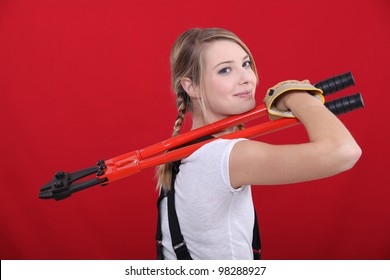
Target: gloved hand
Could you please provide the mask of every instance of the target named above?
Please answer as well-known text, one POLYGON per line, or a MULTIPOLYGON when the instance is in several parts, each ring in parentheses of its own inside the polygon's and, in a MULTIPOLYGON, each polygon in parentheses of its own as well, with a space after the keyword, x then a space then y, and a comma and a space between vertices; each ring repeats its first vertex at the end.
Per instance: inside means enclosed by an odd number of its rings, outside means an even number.
POLYGON ((274 86, 269 89, 268 90, 264 100, 271 120, 277 119, 281 117, 296 118, 291 111, 282 111, 278 110, 275 106, 275 100, 282 95, 290 91, 306 91, 308 92, 317 98, 323 103, 326 101, 323 95, 323 90, 316 88, 310 84, 308 80, 301 81, 293 80, 287 80, 282 82, 281 82, 274 86))

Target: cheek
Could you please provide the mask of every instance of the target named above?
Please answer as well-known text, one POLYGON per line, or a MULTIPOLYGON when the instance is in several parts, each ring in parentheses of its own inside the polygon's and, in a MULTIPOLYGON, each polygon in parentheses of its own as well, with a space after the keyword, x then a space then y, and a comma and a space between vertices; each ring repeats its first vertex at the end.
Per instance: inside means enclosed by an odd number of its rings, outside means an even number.
POLYGON ((217 79, 213 81, 212 85, 212 89, 211 93, 220 96, 225 96, 231 93, 234 87, 232 82, 228 79, 217 79))
POLYGON ((218 99, 225 96, 229 94, 231 90, 231 86, 230 86, 228 81, 219 79, 213 79, 215 80, 210 80, 205 88, 205 95, 207 100, 212 101, 218 99))
POLYGON ((256 87, 257 83, 257 79, 255 74, 252 70, 251 72, 252 74, 252 78, 251 78, 253 85, 255 85, 256 87))

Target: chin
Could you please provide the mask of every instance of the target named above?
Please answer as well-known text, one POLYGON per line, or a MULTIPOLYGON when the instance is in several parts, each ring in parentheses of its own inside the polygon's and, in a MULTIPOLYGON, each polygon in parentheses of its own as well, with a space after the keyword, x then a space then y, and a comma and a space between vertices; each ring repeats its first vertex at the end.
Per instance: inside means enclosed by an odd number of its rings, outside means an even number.
POLYGON ((237 112, 234 114, 236 115, 245 113, 253 109, 254 107, 255 109, 256 103, 254 99, 241 106, 239 107, 241 108, 237 108, 237 112))

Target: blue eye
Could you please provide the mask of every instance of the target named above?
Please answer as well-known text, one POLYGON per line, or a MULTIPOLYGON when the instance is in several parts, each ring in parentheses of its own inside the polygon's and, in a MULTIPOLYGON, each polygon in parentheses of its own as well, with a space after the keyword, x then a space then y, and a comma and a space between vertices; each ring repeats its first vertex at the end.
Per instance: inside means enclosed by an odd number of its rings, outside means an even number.
POLYGON ((228 74, 231 70, 231 68, 230 67, 226 67, 218 71, 218 73, 223 75, 228 74))
POLYGON ((242 66, 245 68, 251 67, 252 63, 249 59, 248 61, 245 61, 242 66))

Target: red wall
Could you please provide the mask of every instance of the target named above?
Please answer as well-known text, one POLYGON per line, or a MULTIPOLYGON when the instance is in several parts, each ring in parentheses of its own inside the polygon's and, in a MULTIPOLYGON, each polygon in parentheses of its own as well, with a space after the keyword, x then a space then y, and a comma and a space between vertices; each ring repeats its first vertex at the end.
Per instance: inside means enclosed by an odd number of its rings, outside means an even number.
MULTIPOLYGON (((187 28, 219 26, 234 31, 250 46, 257 63, 260 79, 257 95, 259 105, 267 88, 282 80, 307 78, 314 82, 351 70, 358 86, 341 92, 338 96, 362 91, 367 108, 340 117, 363 148, 362 158, 352 170, 334 177, 309 183, 286 186, 255 186, 253 191, 260 222, 265 259, 390 259, 390 222, 388 160, 390 155, 387 136, 389 91, 387 83, 389 70, 390 6, 388 0, 342 1, 329 0, 320 2, 306 0, 288 1, 185 1, 145 1, 105 0, 96 1, 4 0, 0 2, 0 97, 1 140, 0 151, 0 259, 154 259, 154 241, 156 217, 154 170, 150 169, 104 187, 96 187, 77 193, 64 201, 38 200, 38 190, 60 169, 70 172, 92 166, 100 159, 107 159, 169 138, 176 113, 169 80, 169 50, 175 38, 187 28)), ((306 141, 306 135, 302 127, 294 127, 258 139, 275 143, 306 141)))

